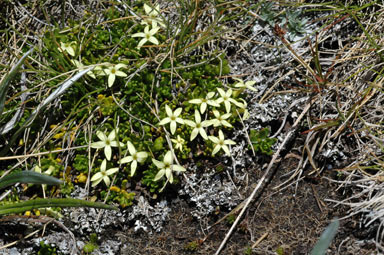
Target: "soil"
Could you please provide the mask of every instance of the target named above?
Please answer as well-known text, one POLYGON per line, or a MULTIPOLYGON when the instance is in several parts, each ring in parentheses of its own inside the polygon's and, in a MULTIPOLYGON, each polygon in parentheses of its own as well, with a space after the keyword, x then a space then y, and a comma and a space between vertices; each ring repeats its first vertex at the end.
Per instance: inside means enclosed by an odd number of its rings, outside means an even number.
MULTIPOLYGON (((307 178, 302 181, 283 190, 276 190, 272 189, 286 180, 283 176, 296 168, 298 158, 288 158, 279 163, 276 167, 276 171, 270 183, 258 199, 252 203, 243 219, 227 243, 221 254, 278 254, 303 254, 308 254, 327 225, 336 217, 343 217, 347 212, 347 208, 339 206, 334 208, 333 204, 325 202, 326 198, 342 199, 343 195, 336 192, 336 186, 323 178, 307 178), (265 237, 259 242, 256 241, 263 236, 265 237), (249 252, 252 246, 253 252, 249 252)), ((132 231, 116 233, 125 245, 121 250, 121 254, 214 254, 231 226, 228 218, 217 225, 213 225, 229 212, 219 212, 199 221, 195 220, 189 212, 194 207, 183 202, 174 206, 168 223, 162 232, 154 234, 136 233, 132 231)), ((370 233, 356 237, 354 234, 359 233, 357 219, 349 218, 342 222, 338 233, 330 249, 329 254, 372 254, 375 248, 374 244, 357 245, 357 240, 365 240, 369 237, 370 233)), ((254 169, 249 172, 254 174, 253 178, 258 179, 263 173, 258 169, 254 169)), ((247 193, 253 191, 249 189, 247 193)))

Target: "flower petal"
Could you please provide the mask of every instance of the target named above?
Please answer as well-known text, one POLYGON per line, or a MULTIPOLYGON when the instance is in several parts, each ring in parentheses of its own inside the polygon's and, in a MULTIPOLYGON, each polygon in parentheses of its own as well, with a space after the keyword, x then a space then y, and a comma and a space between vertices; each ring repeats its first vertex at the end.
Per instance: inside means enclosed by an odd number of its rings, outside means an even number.
POLYGON ((111 146, 105 146, 104 151, 105 155, 107 160, 109 161, 111 158, 112 151, 111 146))
POLYGON ((171 120, 169 117, 167 117, 163 119, 159 122, 159 125, 164 125, 172 121, 171 120))
POLYGON ((106 169, 106 165, 107 163, 105 159, 104 159, 101 164, 100 168, 101 172, 104 172, 106 169))
POLYGON ((192 131, 190 139, 190 141, 194 140, 197 135, 199 132, 200 131, 196 128, 195 127, 192 131))
POLYGON ((229 101, 225 101, 224 104, 225 104, 226 112, 228 113, 230 111, 231 107, 231 105, 229 101))
POLYGON ((131 165, 131 175, 132 177, 135 173, 137 166, 137 161, 133 161, 131 165))
POLYGON ((107 140, 107 136, 101 131, 97 131, 96 134, 98 138, 102 141, 103 141, 107 140))
POLYGON ((154 179, 154 181, 156 181, 160 179, 164 176, 165 172, 165 169, 161 169, 156 175, 154 179))
POLYGON ((184 120, 184 123, 192 127, 196 127, 196 123, 190 120, 184 120))
POLYGON ((175 133, 176 129, 176 122, 175 121, 171 121, 170 126, 171 134, 173 135, 175 133))
POLYGON ((224 140, 224 135, 222 131, 223 130, 219 130, 219 138, 220 140, 224 140))
POLYGON ((172 170, 170 168, 166 168, 165 170, 165 174, 167 178, 170 182, 171 183, 173 183, 173 179, 172 170))
POLYGON ((100 179, 100 181, 102 177, 102 173, 100 172, 98 172, 92 176, 91 180, 92 182, 97 180, 100 179))
POLYGON ((219 140, 217 137, 213 136, 210 136, 208 137, 209 139, 210 140, 214 143, 216 144, 220 141, 219 140))
POLYGON ((104 141, 100 141, 98 142, 94 142, 90 144, 91 148, 95 148, 98 149, 103 148, 105 147, 105 143, 104 141))
POLYGON ((177 108, 174 112, 174 116, 178 117, 181 113, 182 112, 182 108, 180 107, 181 108, 177 108))
POLYGON ((165 166, 166 165, 162 162, 152 158, 152 162, 159 168, 164 168, 165 166))
POLYGON ((146 152, 145 152, 141 151, 143 152, 138 152, 137 155, 138 160, 140 163, 144 161, 146 161, 144 160, 148 157, 148 153, 146 152))
POLYGON ((120 63, 115 65, 115 69, 117 70, 121 68, 125 68, 128 66, 126 64, 120 63))
POLYGON ((102 178, 98 179, 92 182, 92 187, 94 187, 98 185, 102 180, 102 178))
POLYGON ((136 152, 136 150, 133 144, 129 141, 128 140, 127 145, 129 153, 133 156, 136 152))
POLYGON ((155 37, 151 36, 148 40, 149 41, 156 45, 160 44, 159 43, 159 42, 155 37))
POLYGON ((187 101, 192 104, 201 104, 202 103, 202 99, 194 99, 187 101))
POLYGON ((74 47, 69 46, 71 47, 67 47, 66 49, 69 55, 74 56, 75 56, 75 52, 73 48, 74 47))
POLYGON ((106 185, 109 186, 110 186, 110 178, 108 176, 104 176, 103 179, 106 185))
POLYGON ((172 164, 172 169, 173 171, 182 172, 186 171, 187 170, 183 167, 179 165, 175 165, 177 164, 173 165, 172 164))
POLYGON ((116 75, 111 73, 110 72, 108 79, 108 87, 111 87, 113 84, 115 80, 116 75))
POLYGON ((144 37, 145 38, 146 37, 145 33, 141 32, 137 33, 134 34, 130 36, 132 37, 144 37))
POLYGON ((172 153, 173 152, 169 151, 165 154, 163 161, 166 165, 167 164, 171 165, 173 162, 173 158, 172 153))
POLYGON ((107 175, 111 175, 117 172, 118 172, 119 168, 110 168, 112 169, 108 169, 106 172, 107 175))
POLYGON ((195 119, 196 123, 200 123, 201 121, 201 116, 199 112, 200 111, 195 110, 195 119))
POLYGON ((200 112, 203 114, 205 111, 207 107, 207 102, 206 104, 205 102, 201 104, 200 107, 200 112))
POLYGON ((206 133, 204 129, 202 128, 200 128, 199 131, 200 135, 202 136, 204 140, 207 140, 208 138, 206 133))
POLYGON ((171 109, 168 105, 165 106, 166 113, 170 118, 173 114, 172 110, 171 109))
POLYGON ((222 145, 222 148, 225 152, 227 156, 230 156, 231 155, 229 150, 228 146, 224 145, 223 147, 222 145))
POLYGON ((221 146, 220 145, 216 145, 213 151, 212 150, 212 155, 215 155, 221 148, 221 146))
POLYGON ((127 75, 127 74, 121 71, 115 71, 115 75, 121 77, 126 77, 127 75))
POLYGON ((118 162, 121 164, 128 163, 132 161, 133 161, 133 157, 132 156, 128 156, 123 158, 118 162))

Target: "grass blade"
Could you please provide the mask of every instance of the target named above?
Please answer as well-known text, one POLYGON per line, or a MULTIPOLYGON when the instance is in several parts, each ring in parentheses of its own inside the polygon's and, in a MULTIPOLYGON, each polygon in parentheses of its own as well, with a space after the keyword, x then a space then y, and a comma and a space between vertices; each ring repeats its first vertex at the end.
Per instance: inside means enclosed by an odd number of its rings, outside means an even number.
POLYGON ((88 72, 92 70, 95 67, 90 67, 86 69, 81 71, 74 76, 69 79, 62 84, 53 92, 46 98, 37 106, 28 118, 23 124, 14 134, 8 143, 6 147, 2 150, 0 154, 1 156, 5 155, 18 137, 20 133, 24 131, 25 128, 29 127, 42 109, 51 102, 55 99, 64 94, 66 90, 74 84, 74 83, 88 72))
POLYGON ((102 203, 98 202, 93 202, 79 199, 65 198, 52 198, 48 199, 37 199, 20 202, 10 204, 2 205, 0 207, 0 216, 3 215, 20 213, 31 210, 35 209, 53 207, 88 207, 104 209, 113 210, 119 210, 116 207, 102 203))
POLYGON ((6 96, 10 81, 12 80, 17 73, 21 66, 24 61, 33 50, 33 48, 31 49, 23 55, 23 57, 17 62, 15 66, 14 65, 8 74, 7 74, 1 82, 0 85, 0 115, 1 115, 4 109, 4 107, 6 96))
POLYGON ((25 183, 40 184, 55 185, 59 185, 63 183, 62 181, 54 177, 32 171, 23 171, 19 172, 13 173, 4 177, 0 179, 0 189, 1 189, 16 183, 25 183))
POLYGON ((324 255, 329 247, 333 239, 336 234, 339 227, 339 220, 337 219, 330 224, 328 226, 321 235, 320 238, 311 252, 311 255, 324 255))

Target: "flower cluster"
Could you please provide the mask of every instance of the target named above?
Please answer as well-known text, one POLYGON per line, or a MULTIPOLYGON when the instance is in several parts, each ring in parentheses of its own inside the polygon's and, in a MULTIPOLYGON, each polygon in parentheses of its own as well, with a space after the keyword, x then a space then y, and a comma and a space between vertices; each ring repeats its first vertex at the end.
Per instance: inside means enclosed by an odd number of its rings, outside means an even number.
MULTIPOLYGON (((125 77, 128 75, 118 69, 125 68, 127 68, 127 65, 120 63, 118 64, 104 63, 100 66, 95 66, 95 68, 91 71, 87 72, 87 75, 96 80, 97 76, 108 76, 108 87, 112 87, 115 81, 116 77, 117 76, 121 77, 125 77)), ((59 51, 64 53, 65 52, 69 54, 69 55, 73 57, 76 55, 75 52, 76 43, 77 42, 73 41, 72 42, 68 42, 66 43, 60 42, 60 47, 57 47, 59 51)), ((84 65, 81 61, 74 59, 70 61, 76 66, 79 71, 81 71, 87 68, 89 67, 84 65)))
MULTIPOLYGON (((246 102, 237 96, 246 89, 256 91, 254 87, 255 81, 245 81, 235 78, 236 83, 229 88, 218 88, 214 91, 209 91, 200 98, 195 98, 188 101, 189 104, 196 105, 188 108, 174 107, 170 104, 165 104, 164 111, 161 115, 158 125, 164 126, 164 130, 169 130, 171 137, 167 137, 170 147, 162 154, 153 156, 162 150, 162 144, 159 150, 148 147, 143 147, 137 140, 124 138, 124 143, 120 142, 117 128, 109 132, 97 130, 96 135, 99 140, 90 143, 91 148, 102 151, 103 155, 100 166, 90 179, 93 188, 103 182, 108 186, 112 186, 111 177, 119 172, 116 162, 120 165, 128 165, 131 177, 140 172, 140 165, 147 164, 152 164, 150 170, 155 170, 150 177, 152 181, 166 180, 166 184, 174 182, 174 175, 185 172, 186 168, 180 165, 176 157, 180 154, 184 156, 188 153, 187 143, 199 141, 206 141, 209 148, 212 148, 212 157, 220 152, 228 156, 232 153, 230 146, 237 143, 224 137, 224 130, 232 127, 233 121, 239 112, 243 115, 239 118, 246 119, 249 115, 246 102), (123 156, 119 157, 114 156, 113 152, 117 147, 123 156), (187 111, 192 117, 186 117, 185 109, 193 109, 187 111)), ((130 36, 138 39, 137 46, 139 50, 147 45, 160 45, 158 32, 166 26, 160 12, 159 5, 151 6, 144 3, 144 10, 145 14, 142 18, 139 32, 130 36)), ((94 79, 101 77, 105 78, 108 87, 112 87, 118 77, 127 77, 127 67, 125 60, 118 63, 102 63, 95 65, 92 71, 87 72, 88 76, 94 79)), ((67 59, 73 57, 72 64, 80 71, 89 68, 83 64, 86 60, 82 64, 81 53, 82 47, 78 47, 76 41, 62 42, 57 46, 59 51, 63 53, 67 59)))
MULTIPOLYGON (((178 108, 174 111, 167 105, 165 105, 165 109, 167 117, 164 118, 157 124, 162 125, 170 124, 170 131, 173 136, 176 132, 177 124, 190 126, 192 129, 190 137, 190 141, 192 141, 199 135, 205 140, 209 140, 215 145, 211 154, 214 155, 222 149, 226 155, 230 155, 230 151, 228 145, 232 145, 236 143, 225 139, 223 131, 220 129, 218 132, 218 137, 212 136, 208 136, 206 130, 209 126, 218 127, 222 126, 229 128, 233 127, 228 120, 232 117, 232 113, 231 109, 233 104, 244 112, 242 118, 244 119, 248 118, 249 114, 246 108, 247 106, 246 101, 241 98, 242 102, 237 101, 235 98, 235 94, 231 88, 225 91, 223 88, 217 88, 218 96, 219 97, 215 98, 216 92, 210 92, 203 98, 194 99, 187 101, 191 104, 195 104, 199 105, 199 110, 196 109, 194 115, 194 120, 185 119, 181 118, 182 108, 178 108), (205 114, 208 106, 213 107, 212 112, 215 118, 202 120, 202 114, 208 115, 210 114, 205 114), (221 114, 219 109, 222 105, 226 113, 221 114)), ((245 83, 241 80, 237 79, 239 82, 235 84, 235 87, 242 89, 245 87, 253 90, 253 87, 254 81, 245 83)), ((178 134, 177 139, 171 139, 177 150, 178 148, 181 152, 185 141, 178 134)))
POLYGON ((154 9, 146 4, 144 4, 144 9, 146 16, 141 23, 141 24, 146 25, 143 32, 136 33, 131 36, 134 37, 142 37, 142 38, 138 44, 137 48, 139 49, 145 44, 148 42, 158 45, 159 43, 158 39, 155 36, 157 32, 158 32, 160 28, 158 24, 163 27, 165 27, 165 25, 159 17, 158 17, 160 13, 160 8, 158 4, 154 9), (149 28, 152 27, 151 29, 149 28))

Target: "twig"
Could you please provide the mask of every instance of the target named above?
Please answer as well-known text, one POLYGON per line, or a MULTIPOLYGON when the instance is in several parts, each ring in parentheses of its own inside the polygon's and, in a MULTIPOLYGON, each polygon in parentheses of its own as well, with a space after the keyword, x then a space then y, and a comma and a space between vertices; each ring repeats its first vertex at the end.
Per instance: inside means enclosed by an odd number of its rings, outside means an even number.
POLYGON ((253 249, 262 241, 267 237, 269 233, 267 232, 265 233, 253 244, 251 248, 253 249))

